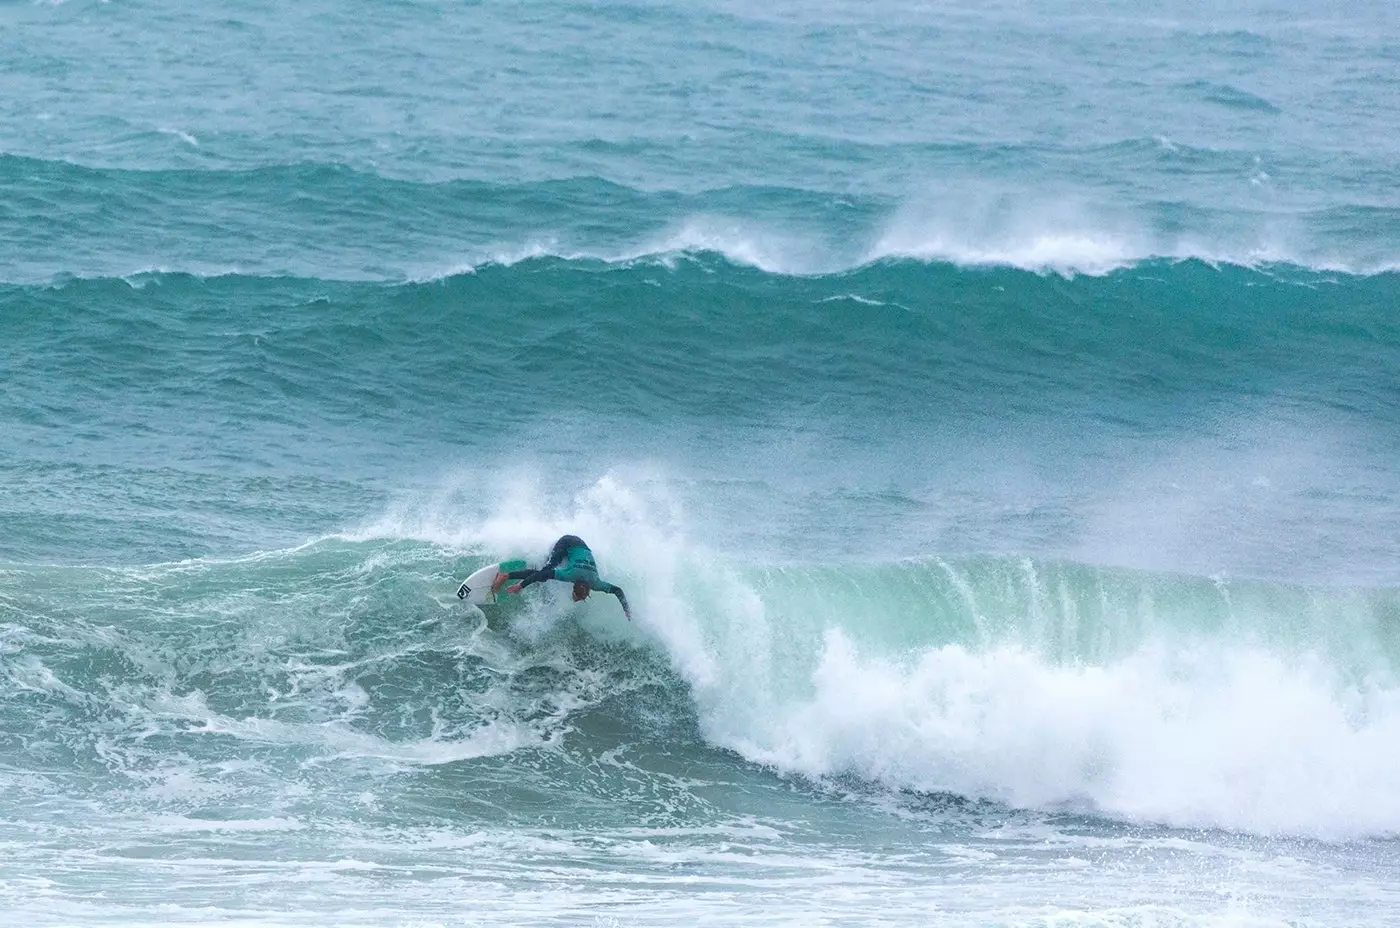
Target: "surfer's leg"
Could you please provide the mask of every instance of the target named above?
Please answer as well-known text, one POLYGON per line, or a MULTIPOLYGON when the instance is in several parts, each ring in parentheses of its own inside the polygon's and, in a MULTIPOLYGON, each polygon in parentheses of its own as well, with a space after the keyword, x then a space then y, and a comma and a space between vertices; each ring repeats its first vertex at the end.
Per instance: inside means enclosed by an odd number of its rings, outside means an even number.
POLYGON ((557 567, 566 559, 568 550, 576 541, 575 537, 567 535, 562 537, 555 543, 545 564, 542 569, 549 569, 557 567))
POLYGON ((554 568, 545 568, 538 571, 528 568, 507 572, 498 572, 492 583, 492 592, 497 593, 510 580, 524 581, 521 586, 553 578, 554 574, 554 568))
POLYGON ((556 573, 554 567, 548 567, 538 570, 525 569, 510 572, 505 576, 511 580, 519 580, 523 581, 521 585, 526 586, 554 578, 556 573))

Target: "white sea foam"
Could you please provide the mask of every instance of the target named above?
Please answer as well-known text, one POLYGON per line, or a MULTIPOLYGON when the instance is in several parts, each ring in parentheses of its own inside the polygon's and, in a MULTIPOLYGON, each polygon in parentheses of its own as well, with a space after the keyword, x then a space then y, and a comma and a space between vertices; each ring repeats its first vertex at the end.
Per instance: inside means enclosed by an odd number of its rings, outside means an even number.
POLYGON ((337 760, 371 760, 429 766, 482 757, 507 754, 526 746, 535 746, 546 742, 549 736, 520 724, 491 722, 481 725, 464 737, 429 737, 412 741, 391 741, 357 729, 347 722, 294 723, 259 717, 235 718, 213 711, 198 692, 181 697, 159 696, 154 699, 152 709, 155 716, 166 720, 175 719, 197 727, 185 729, 205 734, 227 736, 253 744, 317 745, 324 750, 327 758, 337 760))
POLYGON ((1141 224, 1126 213, 1109 211, 1069 198, 1039 200, 986 189, 943 190, 911 200, 889 219, 878 239, 864 256, 866 262, 895 257, 940 261, 966 266, 1005 266, 1037 271, 1101 274, 1159 254, 1141 224))
POLYGON ((199 143, 197 138, 191 134, 177 128, 169 127, 161 127, 157 130, 162 134, 174 136, 186 144, 192 147, 199 147, 199 143))
POLYGON ((1361 687, 1339 682, 1332 670, 1316 660, 1293 664, 1261 650, 1238 647, 1182 651, 1157 645, 1109 666, 1055 666, 1028 652, 1008 647, 977 654, 953 645, 893 658, 863 653, 846 630, 830 629, 807 693, 788 695, 749 718, 726 718, 715 732, 750 758, 814 777, 849 772, 897 787, 987 797, 1018 806, 1044 808, 1066 805, 1144 821, 1338 838, 1400 832, 1400 757, 1390 748, 1400 736, 1400 692, 1379 682, 1361 687))

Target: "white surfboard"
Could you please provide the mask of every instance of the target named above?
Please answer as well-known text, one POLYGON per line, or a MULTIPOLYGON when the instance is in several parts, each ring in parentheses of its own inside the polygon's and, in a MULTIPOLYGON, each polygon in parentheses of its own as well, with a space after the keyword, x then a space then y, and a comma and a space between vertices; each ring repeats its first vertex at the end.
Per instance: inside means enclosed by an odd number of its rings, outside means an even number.
POLYGON ((508 595, 503 588, 499 594, 492 594, 491 586, 498 572, 505 572, 524 569, 529 565, 521 559, 486 565, 470 575, 459 587, 457 592, 458 598, 476 606, 497 603, 499 598, 508 595))

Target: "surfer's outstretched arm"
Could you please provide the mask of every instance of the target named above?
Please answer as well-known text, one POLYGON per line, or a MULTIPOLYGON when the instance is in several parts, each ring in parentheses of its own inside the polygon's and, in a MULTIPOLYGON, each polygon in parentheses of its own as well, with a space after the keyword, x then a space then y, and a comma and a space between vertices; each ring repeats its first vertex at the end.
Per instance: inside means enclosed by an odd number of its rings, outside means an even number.
POLYGON ((600 583, 597 588, 601 591, 611 593, 617 597, 627 619, 631 622, 632 618, 629 605, 624 592, 622 588, 612 584, 600 583))

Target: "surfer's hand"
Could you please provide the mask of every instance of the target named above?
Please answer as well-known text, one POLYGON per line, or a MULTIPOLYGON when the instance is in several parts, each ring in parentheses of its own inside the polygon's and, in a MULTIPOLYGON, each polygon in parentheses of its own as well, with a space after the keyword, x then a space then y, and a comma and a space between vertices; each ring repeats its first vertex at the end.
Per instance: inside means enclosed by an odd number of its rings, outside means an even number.
POLYGON ((507 588, 507 593, 518 594, 521 590, 522 584, 517 583, 507 588))

